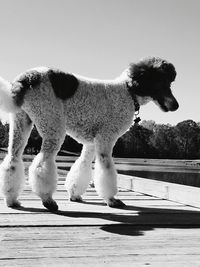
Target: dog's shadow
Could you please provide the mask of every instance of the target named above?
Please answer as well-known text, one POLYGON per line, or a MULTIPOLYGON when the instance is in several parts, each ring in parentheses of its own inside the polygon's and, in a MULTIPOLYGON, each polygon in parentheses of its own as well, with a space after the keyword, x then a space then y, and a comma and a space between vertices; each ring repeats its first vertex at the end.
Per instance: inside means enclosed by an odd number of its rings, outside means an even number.
MULTIPOLYGON (((134 236, 144 235, 145 231, 153 230, 156 228, 184 228, 182 229, 200 228, 200 210, 198 211, 176 209, 162 208, 147 208, 136 206, 132 206, 128 205, 122 208, 128 212, 126 213, 121 212, 112 213, 112 209, 110 213, 97 212, 93 211, 70 211, 60 210, 52 212, 44 208, 23 207, 23 206, 16 208, 16 209, 27 212, 44 213, 51 213, 57 216, 61 216, 75 218, 83 218, 102 219, 108 221, 108 224, 102 224, 102 222, 96 225, 102 230, 114 234, 134 236)), ((95 202, 84 202, 81 204, 100 205, 104 205, 106 204, 95 202)), ((66 226, 64 223, 55 227, 62 227, 66 226)))

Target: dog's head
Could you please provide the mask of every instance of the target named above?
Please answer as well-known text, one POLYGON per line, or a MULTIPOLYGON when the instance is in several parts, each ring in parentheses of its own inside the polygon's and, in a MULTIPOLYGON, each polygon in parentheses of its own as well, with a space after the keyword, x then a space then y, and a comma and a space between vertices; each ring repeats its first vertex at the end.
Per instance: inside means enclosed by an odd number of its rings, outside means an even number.
POLYGON ((160 58, 156 57, 150 57, 143 60, 136 64, 130 64, 129 74, 132 84, 131 93, 143 97, 150 97, 164 112, 170 111, 174 111, 178 109, 179 105, 177 101, 173 95, 171 89, 171 83, 175 80, 176 72, 174 66, 170 63, 160 58))

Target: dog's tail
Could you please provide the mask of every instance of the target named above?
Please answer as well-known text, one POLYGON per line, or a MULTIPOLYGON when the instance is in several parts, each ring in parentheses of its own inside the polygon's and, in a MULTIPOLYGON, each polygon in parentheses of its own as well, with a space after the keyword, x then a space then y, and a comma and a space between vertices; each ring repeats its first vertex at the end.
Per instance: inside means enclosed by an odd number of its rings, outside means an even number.
POLYGON ((15 103, 12 93, 12 84, 8 81, 0 77, 0 120, 4 123, 8 122, 9 120, 9 114, 12 113, 16 113, 19 109, 15 103))

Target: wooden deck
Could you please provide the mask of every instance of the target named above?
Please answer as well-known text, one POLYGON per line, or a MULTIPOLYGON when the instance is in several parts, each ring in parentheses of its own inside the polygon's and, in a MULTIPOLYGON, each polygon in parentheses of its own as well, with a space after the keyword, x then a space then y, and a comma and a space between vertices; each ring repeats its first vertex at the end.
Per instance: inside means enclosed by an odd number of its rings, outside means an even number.
MULTIPOLYGON (((118 196, 126 203, 127 207, 123 209, 112 209, 106 206, 98 196, 93 188, 89 188, 84 197, 85 203, 72 203, 67 200, 67 194, 64 188, 64 178, 60 176, 58 189, 54 196, 58 203, 59 207, 59 212, 52 213, 44 209, 38 197, 32 193, 28 184, 23 194, 20 199, 23 205, 21 209, 12 209, 5 207, 2 199, 0 199, 0 266, 21 266, 25 267, 38 266, 127 266, 188 266, 200 266, 200 209, 136 192, 121 189, 118 196)), ((122 176, 119 183, 123 188, 123 183, 121 182, 122 176)))

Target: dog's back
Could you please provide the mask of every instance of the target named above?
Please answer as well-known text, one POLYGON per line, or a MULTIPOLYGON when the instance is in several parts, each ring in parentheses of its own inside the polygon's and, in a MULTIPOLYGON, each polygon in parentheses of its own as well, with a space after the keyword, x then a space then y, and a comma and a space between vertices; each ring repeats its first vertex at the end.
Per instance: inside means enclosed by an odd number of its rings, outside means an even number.
POLYGON ((44 67, 42 68, 32 69, 18 76, 12 84, 12 96, 15 104, 26 112, 38 128, 39 132, 44 131, 48 131, 49 127, 61 128, 65 125, 67 133, 80 142, 92 142, 97 135, 112 136, 116 135, 116 138, 125 132, 131 126, 134 110, 134 105, 125 85, 116 81, 104 81, 84 78, 80 76, 62 72, 54 69, 49 69, 44 67))

